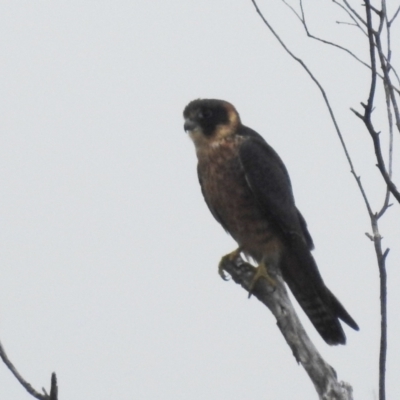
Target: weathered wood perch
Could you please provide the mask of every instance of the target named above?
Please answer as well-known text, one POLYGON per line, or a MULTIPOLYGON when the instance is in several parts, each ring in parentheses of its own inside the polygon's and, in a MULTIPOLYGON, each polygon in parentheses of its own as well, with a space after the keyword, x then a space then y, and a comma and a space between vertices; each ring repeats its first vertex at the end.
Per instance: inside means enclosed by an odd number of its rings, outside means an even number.
MULTIPOLYGON (((256 283, 252 293, 256 298, 269 308, 277 320, 277 324, 287 343, 291 349, 296 361, 303 366, 314 385, 320 400, 353 400, 352 392, 352 388, 347 382, 339 382, 335 371, 329 364, 325 362, 309 338, 302 325, 297 315, 289 298, 284 282, 278 269, 268 266, 268 273, 276 281, 276 287, 271 286, 267 280, 263 279, 259 279, 256 283)), ((245 290, 249 292, 250 285, 255 274, 255 268, 248 263, 246 263, 240 256, 232 261, 228 259, 223 260, 221 264, 222 269, 228 273, 236 283, 241 285, 245 290)))

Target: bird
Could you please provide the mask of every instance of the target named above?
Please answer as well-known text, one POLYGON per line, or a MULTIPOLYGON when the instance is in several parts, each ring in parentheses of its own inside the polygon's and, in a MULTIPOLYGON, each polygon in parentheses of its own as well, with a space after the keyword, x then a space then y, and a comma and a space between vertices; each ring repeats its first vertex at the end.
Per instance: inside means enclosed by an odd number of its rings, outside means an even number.
POLYGON ((325 284, 311 252, 315 247, 305 219, 296 207, 289 175, 283 162, 277 153, 262 136, 252 129, 242 124, 240 116, 235 107, 227 101, 215 99, 197 99, 190 102, 183 110, 184 128, 194 143, 198 163, 197 170, 199 182, 204 199, 212 215, 233 238, 238 243, 238 249, 225 256, 232 259, 241 253, 255 261, 258 265, 252 287, 258 279, 266 279, 274 283, 268 273, 268 265, 277 265, 288 287, 324 341, 330 345, 346 344, 346 337, 340 319, 355 330, 360 330, 357 324, 339 301, 325 284))

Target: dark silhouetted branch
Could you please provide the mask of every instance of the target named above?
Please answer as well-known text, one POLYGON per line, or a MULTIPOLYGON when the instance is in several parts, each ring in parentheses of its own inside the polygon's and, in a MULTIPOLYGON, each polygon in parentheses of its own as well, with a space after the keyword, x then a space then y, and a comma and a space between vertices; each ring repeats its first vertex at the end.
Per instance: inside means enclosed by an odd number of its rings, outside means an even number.
POLYGON ((6 353, 2 344, 0 342, 0 356, 4 363, 20 383, 30 395, 39 400, 58 400, 58 391, 56 375, 57 374, 53 373, 51 379, 51 385, 50 394, 49 396, 43 388, 43 394, 38 392, 22 377, 8 357, 6 353))

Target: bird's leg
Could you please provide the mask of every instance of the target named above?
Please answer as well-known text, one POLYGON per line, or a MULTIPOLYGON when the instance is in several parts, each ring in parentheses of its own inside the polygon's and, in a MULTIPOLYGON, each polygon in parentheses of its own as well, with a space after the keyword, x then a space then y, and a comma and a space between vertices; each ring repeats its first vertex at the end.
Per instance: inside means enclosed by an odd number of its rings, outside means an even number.
POLYGON ((261 277, 267 280, 270 285, 274 288, 276 287, 276 283, 274 279, 270 276, 268 272, 267 267, 265 260, 262 260, 261 262, 256 269, 255 275, 253 277, 249 287, 249 293, 248 298, 250 298, 253 293, 254 288, 256 283, 261 277))
POLYGON ((242 248, 240 245, 237 249, 230 253, 222 257, 220 262, 218 266, 218 272, 222 279, 226 281, 228 279, 224 271, 223 267, 224 263, 233 261, 238 257, 239 257, 242 250, 242 248))

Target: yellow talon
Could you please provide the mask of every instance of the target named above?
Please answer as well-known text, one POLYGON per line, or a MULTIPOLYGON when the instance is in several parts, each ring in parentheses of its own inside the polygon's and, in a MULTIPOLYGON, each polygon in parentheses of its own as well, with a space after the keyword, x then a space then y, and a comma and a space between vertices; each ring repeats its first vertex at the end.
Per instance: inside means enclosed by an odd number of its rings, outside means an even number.
POLYGON ((222 279, 226 281, 228 279, 224 271, 223 267, 224 263, 225 263, 228 261, 232 262, 233 261, 238 257, 239 257, 242 250, 242 248, 240 247, 238 248, 232 252, 222 257, 220 262, 218 266, 218 272, 222 279))
POLYGON ((268 274, 268 271, 266 266, 264 262, 261 262, 256 269, 256 272, 250 284, 248 298, 250 298, 253 292, 256 283, 261 277, 267 280, 270 285, 274 287, 276 287, 276 283, 274 279, 268 274))

